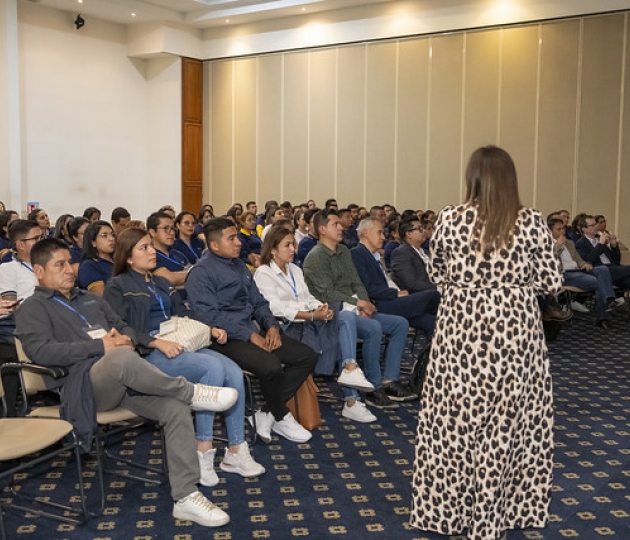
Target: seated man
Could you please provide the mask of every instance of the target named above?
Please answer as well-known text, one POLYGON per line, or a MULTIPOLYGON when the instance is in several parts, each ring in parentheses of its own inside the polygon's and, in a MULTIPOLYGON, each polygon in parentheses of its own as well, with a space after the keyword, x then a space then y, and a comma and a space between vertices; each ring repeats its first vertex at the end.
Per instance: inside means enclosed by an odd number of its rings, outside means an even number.
POLYGON ((115 207, 111 214, 111 224, 114 231, 116 235, 120 234, 125 227, 131 220, 131 216, 129 212, 126 208, 122 207, 115 207))
POLYGON ((431 290, 436 290, 436 286, 430 281, 426 269, 429 258, 422 246, 427 238, 426 230, 427 220, 423 224, 418 218, 409 218, 402 221, 399 227, 399 235, 403 244, 392 253, 391 264, 391 278, 400 289, 406 290, 411 294, 431 290))
POLYGON ((435 325, 435 318, 441 295, 435 290, 430 290, 411 294, 406 290, 401 290, 388 280, 384 269, 380 262, 379 252, 384 240, 384 234, 381 222, 373 218, 366 218, 360 222, 358 229, 360 244, 351 251, 352 258, 361 280, 372 302, 380 313, 385 313, 404 317, 408 320, 411 327, 419 328, 428 336, 432 336, 435 325))
POLYGON ((610 235, 597 229, 597 225, 596 221, 592 215, 584 214, 579 219, 577 225, 582 234, 580 238, 575 244, 576 249, 582 259, 595 267, 603 265, 607 267, 609 271, 614 285, 623 288, 630 288, 630 266, 620 265, 621 257, 620 251, 616 237, 610 235))
POLYGON ((582 259, 576 250, 574 243, 565 236, 566 227, 562 218, 552 218, 547 221, 555 241, 554 251, 560 262, 561 270, 563 274, 563 285, 572 286, 588 291, 596 291, 596 301, 597 325, 605 329, 609 328, 608 321, 610 317, 608 310, 617 304, 610 271, 604 264, 596 267, 582 259))
MULTIPOLYGON (((4 303, 6 313, 0 316, 0 346, 1 358, 0 363, 18 361, 14 337, 15 323, 13 314, 20 302, 32 295, 38 283, 31 266, 30 255, 31 249, 34 244, 44 237, 37 222, 28 220, 15 220, 9 230, 10 241, 14 249, 13 260, 0 265, 0 296, 4 303)), ((5 397, 8 416, 16 416, 17 412, 16 406, 18 387, 18 373, 7 372, 2 374, 2 380, 5 390, 5 397)))
POLYGON ((169 377, 140 357, 134 350, 134 333, 100 297, 76 288, 69 250, 61 240, 46 239, 36 243, 31 252, 32 269, 40 284, 16 313, 16 334, 22 342, 26 353, 33 362, 43 365, 64 366, 69 374, 58 381, 61 388, 61 416, 73 424, 85 453, 90 450, 96 425, 96 411, 103 412, 122 406, 139 415, 157 421, 164 426, 171 493, 175 502, 173 516, 178 519, 190 520, 205 526, 220 526, 229 522, 229 516, 206 499, 196 488, 200 473, 190 409, 222 411, 232 406, 238 397, 233 388, 220 388, 189 383, 182 377, 169 377))
POLYGON ((405 318, 377 312, 376 307, 372 304, 355 268, 348 248, 341 243, 342 231, 339 219, 335 211, 331 209, 317 213, 314 217, 314 225, 320 241, 309 254, 304 262, 304 276, 310 292, 323 303, 343 302, 343 308, 339 314, 340 324, 351 325, 354 334, 363 340, 362 349, 365 376, 376 389, 366 395, 366 401, 373 406, 382 409, 399 407, 395 401, 411 400, 417 396, 399 383, 400 366, 408 333, 409 325, 405 318), (386 350, 384 371, 381 373, 380 358, 381 342, 383 333, 389 335, 389 342, 386 350))
POLYGON ((155 274, 166 278, 174 287, 178 289, 183 300, 186 300, 184 285, 190 264, 185 255, 178 250, 173 248, 176 239, 174 221, 166 212, 156 212, 147 217, 147 230, 153 241, 153 245, 157 253, 155 274))
POLYGON ((307 346, 280 334, 279 323, 270 311, 269 304, 260 293, 247 266, 239 257, 241 244, 234 224, 226 218, 214 218, 203 227, 208 251, 190 271, 186 283, 186 289, 195 318, 210 326, 219 326, 227 332, 227 340, 223 345, 213 341, 211 348, 230 358, 243 369, 250 371, 260 378, 261 390, 266 402, 265 407, 256 413, 256 425, 258 433, 265 442, 270 442, 272 431, 294 442, 307 442, 311 437, 311 433, 298 424, 285 404, 296 392, 312 371, 317 361, 317 354, 307 346), (252 319, 260 325, 260 331, 252 319))
POLYGON ((308 234, 299 243, 295 260, 295 264, 302 267, 304 261, 309 252, 314 248, 318 241, 316 234, 317 233, 314 227, 313 220, 314 215, 318 212, 318 208, 313 208, 306 211, 304 218, 308 224, 308 234))
POLYGON ((351 249, 357 245, 359 241, 352 215, 350 209, 343 209, 337 212, 342 228, 342 243, 349 249, 351 249))

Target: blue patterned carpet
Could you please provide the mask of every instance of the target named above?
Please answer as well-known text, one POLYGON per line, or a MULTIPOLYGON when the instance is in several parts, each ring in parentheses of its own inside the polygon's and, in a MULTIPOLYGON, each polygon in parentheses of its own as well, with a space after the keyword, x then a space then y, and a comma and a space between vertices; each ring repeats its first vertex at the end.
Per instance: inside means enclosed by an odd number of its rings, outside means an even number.
MULTIPOLYGON (((417 403, 404 404, 395 414, 376 411, 378 422, 363 426, 341 418, 341 402, 322 403, 321 408, 324 424, 309 443, 297 445, 276 437, 269 446, 259 443, 254 448, 255 456, 268 470, 261 478, 247 479, 220 472, 221 483, 214 488, 202 488, 203 492, 231 515, 231 524, 218 529, 207 529, 188 522, 175 522, 171 515, 172 507, 168 486, 149 487, 137 482, 107 476, 107 505, 104 515, 78 527, 65 525, 43 518, 28 519, 12 511, 5 516, 10 539, 135 539, 166 538, 180 540, 198 538, 221 540, 260 539, 284 539, 293 537, 397 540, 416 539, 438 540, 448 537, 409 529, 407 524, 417 407, 417 403)), ((590 316, 575 317, 550 346, 555 387, 556 427, 555 482, 550 524, 545 530, 510 531, 508 539, 554 539, 573 538, 591 540, 599 538, 630 539, 630 321, 615 320, 612 333, 600 333, 590 316)), ((62 458, 51 473, 24 484, 26 489, 34 489, 38 494, 69 498, 74 494, 73 469, 62 458)), ((155 460, 161 459, 160 443, 153 433, 140 432, 124 441, 124 453, 155 460)), ((322 381, 320 388, 337 393, 336 386, 322 381)))

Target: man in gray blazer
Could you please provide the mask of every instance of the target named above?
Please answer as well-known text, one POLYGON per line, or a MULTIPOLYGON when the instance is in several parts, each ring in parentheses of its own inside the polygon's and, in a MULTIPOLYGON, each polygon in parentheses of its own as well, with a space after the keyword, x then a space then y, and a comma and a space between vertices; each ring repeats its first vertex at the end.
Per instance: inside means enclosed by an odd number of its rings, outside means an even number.
POLYGON ((421 246, 427 238, 426 227, 417 219, 411 218, 402 222, 399 227, 399 232, 402 245, 393 251, 391 258, 391 278, 402 290, 406 290, 412 293, 436 289, 435 285, 431 282, 427 274, 426 267, 428 256, 421 246))

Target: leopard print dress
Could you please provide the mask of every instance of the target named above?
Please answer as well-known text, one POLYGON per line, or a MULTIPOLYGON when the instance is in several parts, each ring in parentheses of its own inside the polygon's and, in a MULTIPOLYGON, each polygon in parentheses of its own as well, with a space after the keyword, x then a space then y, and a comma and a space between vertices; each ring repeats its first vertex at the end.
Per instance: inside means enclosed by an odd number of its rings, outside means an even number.
POLYGON ((475 207, 460 205, 445 208, 439 215, 431 243, 431 255, 428 271, 432 281, 443 284, 443 295, 437 318, 429 367, 421 401, 413 479, 410 524, 419 529, 452 535, 467 532, 470 539, 493 540, 509 529, 544 527, 547 521, 552 479, 553 439, 552 384, 537 295, 557 292, 561 285, 561 276, 553 252, 551 235, 540 213, 528 208, 522 208, 516 222, 512 247, 495 256, 484 256, 468 247, 477 214, 475 207))

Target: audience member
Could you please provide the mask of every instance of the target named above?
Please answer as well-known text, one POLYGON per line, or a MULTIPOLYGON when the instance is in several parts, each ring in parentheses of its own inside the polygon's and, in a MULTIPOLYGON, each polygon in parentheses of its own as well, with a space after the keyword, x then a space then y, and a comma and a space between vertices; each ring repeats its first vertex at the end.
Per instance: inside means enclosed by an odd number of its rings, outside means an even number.
POLYGON ((317 232, 315 229, 313 222, 314 215, 320 210, 316 208, 311 208, 305 212, 304 218, 308 224, 308 234, 298 244, 297 256, 293 263, 302 268, 303 262, 308 254, 318 242, 317 235, 316 237, 317 232))
POLYGON ((98 208, 94 207, 89 207, 85 209, 83 213, 83 217, 87 219, 91 222, 101 221, 101 212, 98 208))
POLYGON ((254 269, 260 265, 260 257, 262 242, 256 233, 256 215, 250 212, 244 212, 241 217, 241 226, 238 233, 238 237, 241 243, 241 248, 239 258, 254 269))
POLYGON ((40 208, 34 208, 28 215, 27 219, 36 221, 42 230, 42 234, 43 234, 47 237, 53 237, 54 233, 54 229, 50 227, 50 221, 49 217, 47 213, 44 209, 40 208))
MULTIPOLYGON (((168 375, 185 377, 189 382, 219 387, 231 387, 238 391, 238 399, 224 414, 228 443, 221 469, 227 472, 234 472, 246 477, 253 477, 264 473, 265 469, 252 459, 244 434, 245 395, 242 370, 228 358, 214 351, 204 348, 194 352, 186 352, 181 345, 168 339, 168 327, 174 325, 173 316, 189 316, 190 313, 181 300, 179 294, 166 279, 151 274, 156 264, 156 254, 150 235, 142 229, 126 229, 118 238, 118 244, 114 262, 114 276, 107 284, 104 297, 123 321, 134 329, 137 341, 136 348, 147 361, 168 375)), ((198 411, 195 416, 197 451, 201 473, 200 484, 210 487, 215 486, 220 481, 213 467, 216 450, 213 446, 214 411, 198 411)), ((212 338, 219 343, 225 343, 226 332, 215 326, 211 330, 212 338)))
POLYGON ((77 280, 79 288, 87 290, 98 296, 103 296, 105 285, 112 275, 113 269, 113 256, 116 244, 116 236, 109 222, 103 221, 96 221, 89 224, 84 232, 82 261, 77 274, 77 280))
POLYGON ((338 215, 342 229, 342 242, 349 250, 356 246, 359 242, 355 224, 352 218, 352 215, 350 210, 346 208, 338 211, 338 215))
POLYGON ((179 213, 174 222, 176 229, 176 238, 173 245, 173 248, 183 254, 187 259, 190 264, 194 264, 201 256, 205 247, 203 240, 200 239, 196 233, 196 218, 194 214, 190 212, 184 211, 179 213))
POLYGON ((175 287, 182 290, 182 299, 186 300, 186 295, 183 289, 190 263, 184 254, 173 248, 175 241, 175 232, 174 221, 168 214, 161 212, 157 212, 150 215, 147 219, 147 232, 151 235, 157 255, 157 263, 154 273, 165 278, 175 287))
POLYGON ((269 308, 269 304, 260 293, 247 266, 239 259, 240 245, 236 229, 230 221, 220 218, 209 221, 204 230, 208 252, 190 271, 185 285, 195 318, 211 326, 219 326, 227 331, 227 341, 223 343, 213 342, 210 348, 233 359, 241 368, 253 372, 260 380, 261 390, 266 402, 263 408, 255 413, 258 433, 264 441, 269 442, 272 431, 294 442, 305 442, 311 438, 311 433, 298 424, 286 406, 286 401, 292 397, 312 371, 318 356, 307 346, 280 334, 279 325, 269 308))
POLYGON ((430 223, 426 220, 423 225, 416 217, 403 220, 399 227, 399 231, 402 245, 393 251, 391 258, 391 278, 400 289, 407 290, 411 294, 431 290, 436 290, 436 286, 429 279, 426 268, 429 261, 429 256, 421 247, 426 239, 425 226, 430 223))
POLYGON ((308 223, 305 218, 305 210, 299 209, 294 212, 294 217, 295 233, 294 237, 297 245, 299 245, 300 241, 308 235, 308 223))
POLYGON ((104 412, 122 406, 139 415, 159 422, 164 430, 171 492, 174 502, 173 516, 178 519, 189 520, 205 526, 220 526, 229 522, 229 516, 211 503, 198 491, 196 485, 200 476, 190 409, 220 411, 231 407, 237 398, 236 391, 230 388, 218 388, 189 383, 183 377, 171 378, 144 360, 133 351, 136 342, 133 330, 123 323, 104 300, 74 287, 74 274, 67 245, 55 239, 48 239, 37 243, 31 251, 33 270, 40 284, 34 294, 25 301, 16 315, 16 333, 29 357, 34 363, 67 367, 69 374, 56 382, 61 388, 61 416, 74 425, 85 452, 91 449, 97 411, 104 412))
POLYGON ((116 207, 111 213, 110 221, 115 234, 120 234, 125 227, 131 220, 131 215, 127 209, 123 207, 116 207))
POLYGON ((333 209, 315 213, 313 221, 320 241, 311 251, 304 262, 304 276, 309 289, 318 300, 325 303, 342 302, 342 309, 354 316, 348 318, 348 325, 355 324, 350 330, 362 340, 362 353, 365 375, 375 390, 367 394, 366 402, 378 408, 398 408, 396 401, 411 399, 415 397, 399 383, 400 366, 409 328, 407 320, 402 317, 377 312, 376 308, 371 302, 352 261, 349 249, 341 243, 342 230, 337 214, 333 209), (389 342, 386 349, 384 372, 381 371, 380 358, 381 342, 383 334, 389 335, 389 342))
MULTIPOLYGON (((607 221, 605 215, 596 215, 594 218, 597 224, 597 228, 600 233, 605 233, 612 237, 616 236, 607 229, 607 221)), ((628 248, 620 241, 617 239, 619 249, 622 251, 627 251, 628 248)))
POLYGON ((71 220, 68 225, 68 233, 72 241, 69 247, 71 255, 73 267, 75 271, 75 276, 77 276, 79 267, 83 257, 83 253, 84 233, 91 221, 81 216, 80 217, 76 217, 71 220))
POLYGON ((383 257, 385 268, 389 271, 391 267, 391 256, 394 250, 398 248, 401 244, 399 233, 400 215, 391 213, 390 216, 398 216, 397 219, 392 220, 388 220, 388 228, 389 234, 383 247, 383 257))
POLYGON ((65 242, 68 246, 72 246, 72 239, 69 233, 68 229, 68 225, 73 218, 72 214, 62 214, 57 220, 55 224, 54 230, 55 230, 53 237, 61 240, 65 242))

